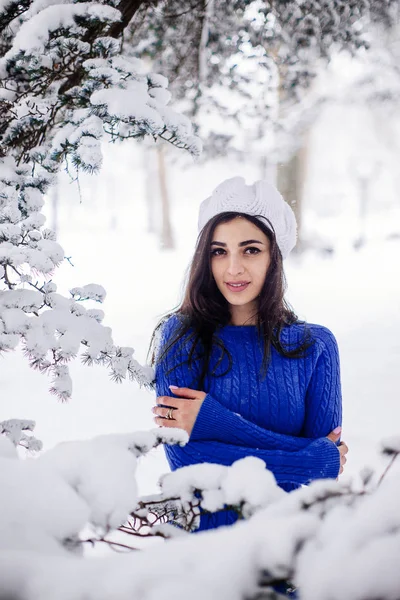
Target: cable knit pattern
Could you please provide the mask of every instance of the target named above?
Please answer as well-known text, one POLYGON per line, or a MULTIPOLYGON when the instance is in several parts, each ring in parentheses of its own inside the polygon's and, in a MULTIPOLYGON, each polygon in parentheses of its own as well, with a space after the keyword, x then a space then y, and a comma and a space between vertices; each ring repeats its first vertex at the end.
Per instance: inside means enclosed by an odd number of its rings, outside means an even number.
MULTIPOLYGON (((207 395, 201 407, 188 444, 184 447, 164 446, 172 470, 186 465, 207 462, 230 465, 236 460, 251 455, 261 458, 273 473, 279 485, 288 491, 319 478, 337 478, 340 466, 339 449, 326 436, 341 423, 342 414, 338 348, 333 334, 325 327, 308 324, 314 343, 303 358, 285 358, 272 347, 272 354, 266 377, 261 376, 262 346, 255 326, 225 326, 217 332, 232 357, 232 367, 227 374, 221 377, 229 364, 226 356, 218 367, 215 376, 211 374, 221 354, 217 347, 211 357, 210 368, 205 380, 204 389, 207 395)), ((201 366, 197 363, 189 370, 187 361, 190 344, 185 338, 173 346, 162 361, 156 364, 156 396, 172 396, 169 384, 196 389, 201 366)), ((304 334, 304 323, 297 323, 283 328, 281 341, 293 349, 298 345, 304 334)), ((232 516, 223 512, 213 516, 202 515, 201 530, 232 522, 232 516)), ((179 324, 178 316, 174 315, 163 326, 160 348, 174 335, 179 324)))

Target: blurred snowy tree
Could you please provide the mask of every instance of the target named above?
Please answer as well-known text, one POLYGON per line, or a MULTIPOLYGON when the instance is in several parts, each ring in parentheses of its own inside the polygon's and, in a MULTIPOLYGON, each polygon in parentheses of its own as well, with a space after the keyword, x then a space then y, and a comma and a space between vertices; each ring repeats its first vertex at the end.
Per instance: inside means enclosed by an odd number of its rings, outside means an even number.
POLYGON ((260 176, 275 180, 279 188, 294 210, 301 230, 301 199, 306 175, 307 149, 303 147, 311 124, 327 98, 323 91, 315 92, 312 85, 318 72, 327 64, 332 54, 344 49, 352 55, 361 49, 370 49, 371 30, 378 23, 383 30, 391 29, 399 18, 399 0, 361 0, 294 1, 236 0, 221 3, 214 0, 192 0, 184 5, 178 0, 170 0, 140 7, 127 31, 124 40, 125 48, 136 56, 149 59, 155 68, 167 76, 175 98, 180 99, 186 112, 194 117, 204 144, 203 160, 230 153, 237 157, 251 156, 253 161, 259 164, 260 176))
POLYGON ((143 4, 135 15, 125 34, 124 47, 136 56, 147 59, 168 78, 175 98, 181 99, 186 110, 197 119, 202 137, 205 141, 205 154, 225 154, 227 150, 226 142, 232 140, 232 150, 242 150, 249 138, 249 131, 240 138, 237 128, 252 129, 252 138, 263 139, 272 121, 282 127, 287 126, 293 132, 295 125, 282 118, 277 109, 277 103, 285 113, 286 107, 299 103, 321 67, 321 61, 328 61, 333 52, 343 49, 353 53, 360 48, 369 48, 370 30, 372 25, 377 22, 388 28, 398 21, 399 0, 327 0, 322 2, 311 0, 301 2, 290 0, 231 0, 223 3, 212 0, 192 0, 184 5, 178 0, 167 0, 163 2, 143 4), (202 117, 208 115, 219 116, 219 128, 208 131, 202 117))

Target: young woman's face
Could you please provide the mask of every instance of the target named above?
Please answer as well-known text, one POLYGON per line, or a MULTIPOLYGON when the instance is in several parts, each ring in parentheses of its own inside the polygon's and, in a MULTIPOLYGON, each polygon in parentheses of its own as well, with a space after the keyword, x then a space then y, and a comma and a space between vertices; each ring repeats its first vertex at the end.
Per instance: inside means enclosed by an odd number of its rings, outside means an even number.
POLYGON ((228 222, 219 224, 214 231, 211 244, 211 265, 212 273, 218 288, 229 304, 233 307, 242 307, 255 308, 255 300, 261 291, 270 263, 270 245, 268 237, 255 225, 243 217, 238 217, 228 222))

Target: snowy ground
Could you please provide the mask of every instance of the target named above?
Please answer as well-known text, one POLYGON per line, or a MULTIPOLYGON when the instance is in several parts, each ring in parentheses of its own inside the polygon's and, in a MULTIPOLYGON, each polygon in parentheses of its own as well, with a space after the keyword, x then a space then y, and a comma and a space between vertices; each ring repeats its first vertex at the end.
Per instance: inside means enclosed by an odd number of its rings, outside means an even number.
MULTIPOLYGON (((351 248, 351 238, 342 231, 334 256, 322 256, 310 251, 300 258, 292 257, 287 261, 288 297, 300 317, 330 327, 338 338, 341 355, 344 407, 343 437, 350 449, 344 477, 354 477, 365 464, 374 464, 381 472, 387 460, 377 458, 378 441, 384 436, 399 433, 400 409, 398 394, 400 387, 400 288, 397 271, 400 241, 375 237, 357 253, 351 248)), ((55 276, 61 290, 87 283, 102 283, 109 292, 105 304, 106 324, 112 326, 116 343, 135 347, 138 360, 144 363, 152 329, 161 315, 177 304, 184 272, 190 259, 196 234, 197 207, 202 198, 223 177, 238 173, 233 169, 205 171, 198 167, 183 175, 183 183, 172 177, 170 182, 173 198, 172 215, 177 247, 175 251, 159 251, 157 237, 145 233, 146 219, 142 179, 138 177, 132 199, 125 179, 115 191, 107 207, 99 201, 99 209, 93 214, 94 202, 83 189, 83 204, 79 204, 72 188, 64 189, 63 203, 71 202, 61 216, 60 240, 75 267, 65 262, 55 276), (185 188, 194 190, 191 199, 185 198, 185 188)), ((1 358, 0 387, 2 391, 2 418, 31 418, 37 421, 36 435, 49 447, 62 440, 86 438, 102 433, 149 429, 152 425, 151 407, 154 400, 153 395, 128 382, 118 385, 109 380, 107 372, 99 367, 88 368, 76 363, 72 368, 74 388, 72 401, 63 405, 48 393, 49 379, 29 369, 26 359, 16 352, 1 358)), ((159 474, 167 468, 161 452, 156 452, 142 463, 139 476, 142 493, 153 491, 159 474)), ((101 181, 93 179, 90 190, 105 193, 101 181)), ((249 167, 245 173, 250 180, 258 175, 249 167)), ((332 218, 327 223, 334 227, 336 222, 332 218)))

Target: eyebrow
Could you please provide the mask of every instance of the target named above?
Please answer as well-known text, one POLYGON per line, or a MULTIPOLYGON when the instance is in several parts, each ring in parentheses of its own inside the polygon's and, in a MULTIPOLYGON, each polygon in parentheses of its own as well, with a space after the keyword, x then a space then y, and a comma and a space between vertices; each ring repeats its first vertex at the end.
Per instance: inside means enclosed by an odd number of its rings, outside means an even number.
MULTIPOLYGON (((264 245, 262 241, 252 239, 250 240, 243 241, 238 244, 239 247, 242 247, 247 245, 257 243, 255 244, 260 244, 264 245)), ((211 245, 221 246, 222 247, 226 247, 227 245, 226 243, 217 241, 213 241, 212 240, 211 245)))

